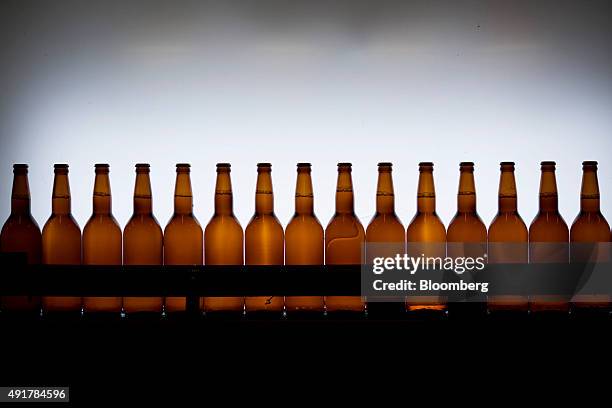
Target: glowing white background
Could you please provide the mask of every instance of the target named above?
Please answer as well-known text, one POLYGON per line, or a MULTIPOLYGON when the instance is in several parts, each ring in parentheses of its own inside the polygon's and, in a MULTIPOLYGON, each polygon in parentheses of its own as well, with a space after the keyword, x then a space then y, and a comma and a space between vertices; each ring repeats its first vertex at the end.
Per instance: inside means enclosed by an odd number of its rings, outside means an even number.
POLYGON ((0 217, 9 215, 13 162, 29 162, 33 214, 42 227, 50 212, 54 162, 69 162, 74 214, 82 228, 90 214, 94 162, 110 162, 114 213, 123 226, 131 214, 135 162, 151 163, 155 215, 164 226, 171 214, 176 162, 191 162, 196 217, 205 225, 212 213, 216 162, 231 162, 236 212, 244 228, 253 212, 257 162, 272 161, 277 216, 285 225, 293 214, 296 161, 312 161, 316 212, 324 226, 333 213, 337 161, 352 161, 357 213, 366 226, 374 211, 377 161, 393 161, 397 212, 406 225, 415 211, 418 161, 434 161, 439 214, 447 225, 455 211, 459 161, 475 161, 479 212, 487 224, 496 212, 500 160, 516 160, 520 212, 528 224, 537 211, 540 160, 557 160, 561 211, 569 224, 578 212, 582 160, 599 160, 603 213, 612 218, 612 168, 610 158, 612 127, 612 32, 609 7, 603 2, 452 2, 294 2, 148 2, 106 2, 96 5, 85 2, 3 2, 0 12, 1 56, 0 71, 0 217))

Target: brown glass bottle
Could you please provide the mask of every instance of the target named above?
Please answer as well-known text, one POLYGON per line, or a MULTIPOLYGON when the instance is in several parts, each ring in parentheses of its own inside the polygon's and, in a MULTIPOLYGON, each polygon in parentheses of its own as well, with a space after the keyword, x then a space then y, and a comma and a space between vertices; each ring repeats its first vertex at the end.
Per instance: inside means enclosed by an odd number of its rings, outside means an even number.
MULTIPOLYGON (((365 231, 354 211, 354 199, 352 177, 351 178, 352 167, 351 163, 339 163, 336 196, 336 210, 325 231, 325 259, 326 265, 363 264, 365 260, 363 248, 365 241, 365 231)), ((326 311, 331 313, 342 312, 352 312, 365 313, 365 300, 361 296, 325 296, 326 311)))
MULTIPOLYGON (((204 255, 206 265, 243 265, 244 261, 243 252, 243 230, 233 211, 233 196, 230 176, 231 166, 227 163, 217 163, 217 177, 214 202, 214 214, 205 229, 204 243, 205 247, 204 255)), ((204 312, 231 312, 242 313, 244 309, 244 297, 205 297, 203 301, 204 312)))
MULTIPOLYGON (((71 199, 68 175, 68 164, 54 164, 54 182, 52 196, 52 211, 50 217, 43 227, 42 236, 42 263, 49 265, 80 265, 82 258, 81 230, 71 213, 71 199)), ((47 313, 62 312, 69 312, 80 313, 82 306, 82 297, 54 296, 44 296, 43 301, 43 311, 47 313)))
MULTIPOLYGON (((161 227, 153 214, 152 205, 152 196, 150 178, 150 164, 136 164, 136 177, 134 193, 134 213, 124 228, 123 237, 123 265, 163 265, 163 237, 161 227)), ((123 297, 123 309, 127 314, 138 313, 162 313, 162 297, 123 297)))
MULTIPOLYGON (((597 161, 584 161, 580 201, 580 211, 573 223, 570 230, 570 248, 571 262, 581 263, 586 262, 593 262, 597 263, 609 261, 609 252, 603 248, 599 248, 598 243, 610 242, 610 227, 600 210, 600 196, 597 173, 597 161)), ((576 309, 606 308, 610 306, 610 297, 606 295, 586 295, 580 294, 573 297, 572 302, 576 309)))
MULTIPOLYGON (((203 265, 203 232, 200 224, 193 213, 193 198, 190 177, 190 164, 176 164, 177 173, 174 198, 174 214, 164 230, 164 265, 203 265)), ((165 302, 165 312, 181 312, 186 310, 186 297, 166 297, 165 302)))
POLYGON ((394 190, 392 176, 392 163, 383 162, 378 164, 378 178, 376 196, 376 211, 366 230, 366 242, 393 243, 401 243, 400 250, 402 250, 405 243, 405 230, 400 220, 395 212, 395 205, 394 190))
MULTIPOLYGON (((11 201, 11 212, 0 233, 0 252, 15 252, 26 253, 28 264, 39 264, 41 260, 41 230, 31 214, 31 201, 28 180, 28 166, 24 164, 15 164, 12 169, 14 174, 11 201)), ((40 310, 40 298, 31 296, 3 296, 0 300, 0 309, 8 311, 25 312, 35 312, 40 310)))
MULTIPOLYGON (((517 204, 517 193, 514 172, 515 167, 513 162, 501 162, 500 167, 501 171, 499 188, 498 211, 489 228, 488 239, 488 253, 489 263, 528 263, 528 233, 526 225, 518 213, 517 204)), ((498 296, 490 296, 488 300, 488 311, 513 311, 526 312, 528 308, 528 297, 517 295, 502 295, 498 296)))
MULTIPOLYGON (((257 168, 258 174, 256 191, 255 212, 245 231, 245 259, 247 265, 283 265, 284 259, 284 235, 283 228, 274 213, 274 202, 271 175, 271 163, 258 163, 257 168)), ((261 296, 259 297, 245 297, 245 307, 247 313, 258 312, 283 312, 284 300, 282 296, 261 296)))
MULTIPOLYGON (((461 257, 480 258, 486 262, 487 238, 487 229, 477 212, 477 200, 474 176, 474 162, 460 162, 460 175, 457 199, 457 212, 447 228, 447 256, 456 259, 461 257)), ((449 302, 449 313, 469 317, 486 314, 486 303, 462 302, 465 298, 457 298, 455 302, 449 302)))
MULTIPOLYGON (((567 225, 558 210, 558 196, 555 172, 556 163, 552 161, 542 161, 541 166, 541 173, 539 197, 539 211, 529 228, 529 263, 569 263, 569 230, 567 225)), ((530 300, 530 312, 551 311, 569 312, 569 302, 564 296, 546 295, 533 295, 530 300)))
MULTIPOLYGON (((298 163, 295 199, 295 213, 286 228, 285 249, 286 265, 323 265, 324 259, 324 235, 322 226, 314 213, 314 200, 311 176, 311 163, 298 163)), ((324 296, 288 296, 286 300, 286 308, 288 313, 297 312, 324 313, 324 296)))
MULTIPOLYGON (((444 225, 436 213, 435 190, 433 175, 433 162, 420 162, 419 167, 419 176, 417 198, 417 212, 407 228, 407 252, 410 256, 441 257, 446 257, 446 231, 444 225)), ((446 311, 446 305, 443 298, 439 296, 420 296, 407 299, 407 311, 446 311)))
MULTIPOLYGON (((112 213, 112 203, 108 164, 95 164, 95 170, 96 174, 93 195, 93 213, 83 230, 83 265, 122 265, 122 231, 112 213)), ((120 313, 122 308, 122 297, 83 297, 83 306, 85 313, 92 312, 120 313)))

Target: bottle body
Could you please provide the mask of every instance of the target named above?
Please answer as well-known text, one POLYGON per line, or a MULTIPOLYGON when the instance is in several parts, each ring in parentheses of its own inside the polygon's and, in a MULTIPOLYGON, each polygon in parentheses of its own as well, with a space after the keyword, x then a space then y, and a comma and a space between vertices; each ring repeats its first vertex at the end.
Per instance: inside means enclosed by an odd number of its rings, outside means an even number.
MULTIPOLYGON (((338 178, 336 194, 336 211, 325 230, 325 265, 341 265, 350 264, 359 265, 365 262, 364 246, 365 242, 365 231, 354 211, 354 197, 350 163, 338 163, 338 178)), ((365 299, 360 296, 325 296, 326 311, 330 313, 347 312, 364 313, 366 309, 365 299)))
MULTIPOLYGON (((417 212, 408 226, 406 234, 407 242, 407 252, 409 256, 418 257, 422 256, 429 257, 439 257, 444 258, 446 254, 446 230, 435 210, 435 189, 433 179, 433 162, 421 162, 419 166, 419 178, 417 198, 417 212)), ((409 312, 422 311, 446 312, 446 303, 443 296, 416 296, 406 298, 406 308, 409 312)))
MULTIPOLYGON (((529 228, 529 262, 533 264, 542 263, 569 263, 569 230, 567 225, 558 210, 558 197, 555 173, 556 162, 542 162, 539 198, 539 211, 529 228)), ((569 312, 569 299, 562 295, 536 295, 530 297, 530 312, 556 311, 565 313, 569 312)))
MULTIPOLYGON (((123 265, 163 265, 163 234, 160 226, 152 211, 152 195, 149 174, 149 164, 136 164, 136 180, 134 194, 134 213, 124 228, 123 237, 123 265)), ((123 309, 128 315, 138 313, 162 313, 163 299, 159 297, 123 297, 123 309)))
MULTIPOLYGON (((24 164, 15 164, 13 168, 14 176, 11 201, 11 213, 4 224, 0 233, 0 252, 17 252, 26 254, 28 264, 40 264, 42 254, 42 241, 40 228, 32 216, 30 209, 30 196, 28 180, 28 166, 24 164)), ((35 313, 40 310, 40 298, 35 296, 1 296, 0 301, 0 310, 19 312, 30 312, 35 313)))
MULTIPOLYGON (((261 162, 258 166, 258 174, 256 194, 256 210, 245 231, 245 259, 246 265, 284 265, 284 230, 274 213, 273 206, 273 194, 271 176, 271 164, 261 162)), ((284 306, 284 300, 282 296, 257 296, 245 298, 245 309, 247 314, 261 312, 283 312, 284 306)))
MULTIPOLYGON (((295 202, 296 211, 286 228, 285 237, 285 251, 286 265, 323 265, 324 259, 324 235, 322 226, 314 213, 314 200, 311 177, 311 166, 307 163, 298 163, 295 202)), ((288 296, 285 301, 288 314, 295 312, 314 313, 324 313, 324 296, 288 296)))
MULTIPOLYGON (((514 163, 502 161, 499 194, 499 209, 489 228, 488 237, 488 249, 489 263, 528 263, 528 230, 517 209, 517 195, 514 174, 514 163)), ((489 311, 507 311, 528 312, 528 296, 516 295, 500 295, 498 296, 489 296, 488 303, 489 311)))
MULTIPOLYGON (((96 164, 96 176, 93 197, 93 213, 83 229, 83 265, 102 265, 109 266, 122 264, 122 231, 112 213, 109 173, 109 166, 105 164, 96 164)), ((96 313, 122 313, 122 297, 83 297, 83 308, 85 313, 91 312, 96 313)))
MULTIPOLYGON (((204 254, 206 265, 243 265, 244 261, 243 252, 243 230, 233 212, 233 197, 230 178, 230 164, 220 163, 217 166, 217 180, 215 192, 215 212, 205 229, 204 242, 205 247, 204 254)), ((244 313, 244 297, 204 297, 202 306, 205 313, 227 312, 234 313, 244 313)))
MULTIPOLYGON (((81 230, 71 213, 71 198, 68 177, 68 165, 57 163, 54 167, 55 177, 52 198, 52 212, 50 217, 43 228, 42 237, 42 263, 48 265, 80 265, 82 261, 82 241, 81 230)), ((43 311, 47 313, 64 312, 81 313, 82 305, 82 298, 74 296, 43 296, 43 311)))
MULTIPOLYGON (((181 163, 176 166, 177 173, 174 202, 174 214, 164 229, 164 265, 203 265, 203 232, 200 224, 193 213, 193 198, 190 179, 190 165, 181 163)), ((182 312, 186 311, 186 297, 166 297, 164 306, 167 313, 182 312)))
MULTIPOLYGON (((600 244, 610 241, 610 226, 600 210, 600 197, 597 173, 597 162, 586 160, 583 164, 583 173, 580 202, 580 211, 573 223, 570 230, 570 258, 572 263, 603 263, 611 261, 609 251, 600 244)), ((575 309, 579 310, 591 310, 606 309, 610 307, 612 299, 606 294, 577 293, 571 300, 575 309)))

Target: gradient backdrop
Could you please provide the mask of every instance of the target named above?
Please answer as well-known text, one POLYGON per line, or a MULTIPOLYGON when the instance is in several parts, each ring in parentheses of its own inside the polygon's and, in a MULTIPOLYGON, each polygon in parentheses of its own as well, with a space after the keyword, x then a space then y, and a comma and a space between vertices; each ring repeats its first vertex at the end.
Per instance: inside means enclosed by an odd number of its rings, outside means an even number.
POLYGON ((54 162, 69 162, 74 214, 82 228, 90 214, 95 162, 110 162, 114 213, 123 227, 131 214, 135 162, 151 162, 155 213, 163 227, 171 215, 176 162, 191 162, 196 216, 204 226, 212 214, 216 162, 226 161, 232 164, 236 214, 244 227, 253 213, 257 161, 272 161, 277 215, 285 226, 293 213, 296 161, 312 161, 316 212, 324 226, 333 213, 337 161, 353 161, 357 213, 366 226, 374 211, 378 161, 393 161, 397 212, 406 225, 415 212, 418 161, 434 161, 439 213, 447 225, 455 211, 459 161, 475 161, 479 212, 487 224, 496 212, 500 160, 516 160, 520 212, 528 224, 537 211, 540 160, 557 160, 561 211, 569 224, 578 212, 582 160, 599 160, 603 213, 612 219, 612 3, 605 1, 247 1, 1 1, 0 8, 0 218, 9 216, 13 162, 29 162, 33 214, 42 227, 50 213, 54 162))

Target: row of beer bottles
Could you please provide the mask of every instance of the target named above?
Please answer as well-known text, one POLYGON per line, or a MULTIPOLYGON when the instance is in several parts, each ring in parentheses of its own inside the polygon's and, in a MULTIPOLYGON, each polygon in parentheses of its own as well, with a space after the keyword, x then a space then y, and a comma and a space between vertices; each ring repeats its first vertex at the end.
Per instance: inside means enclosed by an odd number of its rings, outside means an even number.
MULTIPOLYGON (((365 242, 404 243, 487 242, 491 243, 564 242, 606 242, 610 240, 609 226, 600 211, 596 162, 584 162, 580 213, 569 230, 558 211, 554 162, 543 162, 540 190, 540 211, 528 229, 518 213, 513 163, 502 161, 499 194, 499 211, 488 230, 476 212, 476 195, 472 163, 460 163, 460 176, 457 213, 446 230, 436 213, 432 163, 420 163, 416 214, 406 231, 395 212, 391 163, 380 163, 375 214, 366 231, 355 214, 350 163, 339 163, 336 196, 336 212, 325 231, 314 214, 310 163, 298 163, 294 214, 285 231, 275 215, 270 163, 258 163, 255 214, 246 228, 245 234, 233 213, 230 164, 218 164, 214 214, 204 231, 193 213, 193 203, 188 164, 178 164, 173 216, 163 232, 152 211, 152 199, 148 164, 137 164, 134 198, 134 214, 122 232, 112 213, 108 164, 97 164, 93 198, 93 215, 84 227, 83 234, 71 214, 67 165, 56 164, 51 216, 41 232, 30 213, 30 198, 27 180, 27 165, 15 165, 11 215, 2 229, 0 250, 4 252, 27 252, 29 262, 46 264, 131 265, 240 265, 275 265, 358 264, 363 262, 362 246, 365 242)), ((288 297, 285 303, 282 297, 233 298, 205 298, 202 305, 205 310, 235 310, 260 311, 295 310, 360 311, 366 306, 362 298, 341 296, 316 297, 288 297)), ((169 312, 185 310, 185 298, 86 298, 44 297, 43 308, 48 311, 60 310, 117 311, 138 312, 164 309, 169 312)), ((489 262, 528 262, 529 255, 526 245, 523 253, 489 253, 489 262)), ((446 307, 437 299, 421 299, 408 305, 409 309, 442 309, 446 307)), ((22 297, 3 299, 4 308, 33 302, 22 297)), ((523 306, 523 300, 507 299, 507 307, 523 306)), ((538 262, 538 253, 533 253, 532 261, 538 262)))

